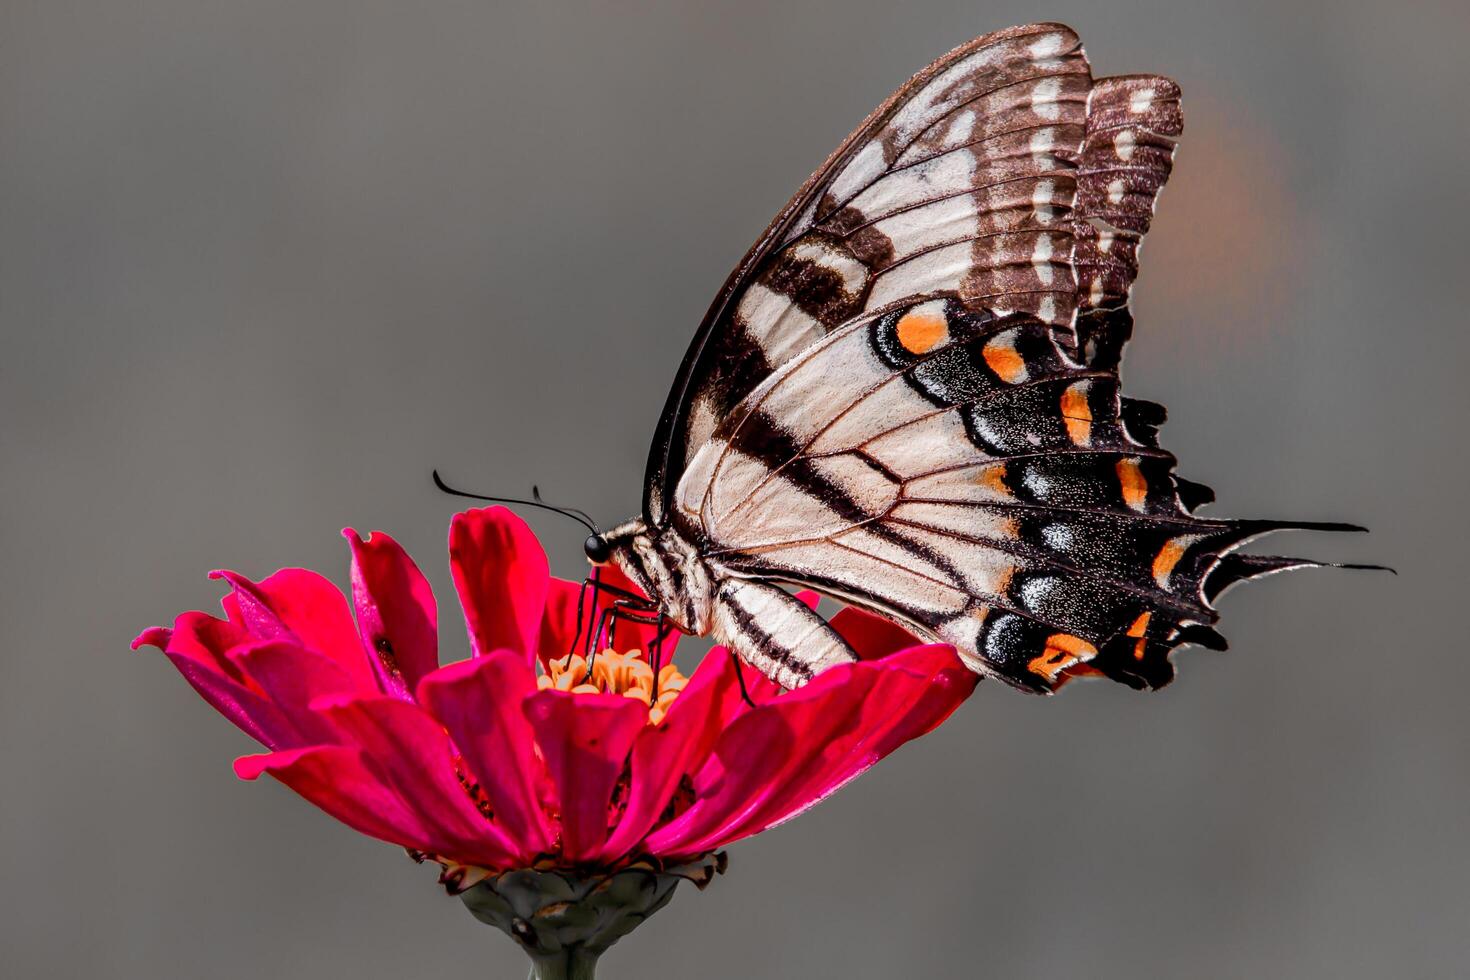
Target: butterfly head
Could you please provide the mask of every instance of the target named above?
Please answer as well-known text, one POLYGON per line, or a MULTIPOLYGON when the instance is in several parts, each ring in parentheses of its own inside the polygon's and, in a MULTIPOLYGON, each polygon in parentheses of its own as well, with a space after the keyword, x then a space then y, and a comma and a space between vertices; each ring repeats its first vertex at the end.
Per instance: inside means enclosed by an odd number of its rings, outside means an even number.
POLYGON ((590 535, 583 546, 588 558, 595 565, 614 564, 634 582, 681 631, 694 635, 706 635, 711 627, 713 608, 713 592, 708 568, 695 546, 672 528, 651 529, 640 519, 632 519, 604 533, 590 535))
POLYGON ((612 554, 612 549, 606 537, 597 532, 593 532, 584 540, 584 551, 590 563, 598 566, 607 564, 612 554))

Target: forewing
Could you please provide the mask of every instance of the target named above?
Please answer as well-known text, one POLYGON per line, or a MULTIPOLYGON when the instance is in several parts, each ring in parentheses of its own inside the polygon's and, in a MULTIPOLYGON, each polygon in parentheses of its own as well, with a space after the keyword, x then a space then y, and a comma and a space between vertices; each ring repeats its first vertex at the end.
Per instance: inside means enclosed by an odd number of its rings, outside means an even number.
POLYGON ((1030 312, 1045 322, 1069 329, 1078 305, 1078 280, 1073 268, 1074 204, 1087 130, 1089 97, 1095 85, 1076 33, 1060 24, 1038 24, 986 35, 952 51, 916 75, 865 120, 787 204, 731 276, 712 305, 681 366, 654 438, 645 485, 645 516, 650 524, 663 524, 667 502, 692 457, 727 414, 772 372, 855 315, 925 294, 951 292, 972 308, 1030 312))
POLYGON ((858 320, 801 353, 753 392, 725 422, 691 464, 676 499, 680 517, 704 539, 709 558, 737 575, 803 584, 896 618, 922 634, 954 644, 976 668, 1031 690, 1048 691, 1080 672, 1099 672, 1130 685, 1156 687, 1173 677, 1168 653, 1182 642, 1221 646, 1211 601, 1227 583, 1302 562, 1228 556, 1243 541, 1286 524, 1202 519, 1192 512, 1211 492, 1174 475, 1174 458, 1156 444, 1160 408, 1121 396, 1116 369, 1074 360, 1052 326, 1028 312, 996 315, 947 296, 858 320))

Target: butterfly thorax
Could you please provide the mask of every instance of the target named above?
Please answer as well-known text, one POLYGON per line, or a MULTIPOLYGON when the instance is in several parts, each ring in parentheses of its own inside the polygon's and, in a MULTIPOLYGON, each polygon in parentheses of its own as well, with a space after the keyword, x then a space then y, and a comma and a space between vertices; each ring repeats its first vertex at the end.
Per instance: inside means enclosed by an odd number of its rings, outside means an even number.
POLYGON ((686 633, 700 636, 708 634, 712 628, 713 592, 711 571, 694 544, 672 527, 651 529, 640 519, 633 519, 611 530, 605 537, 610 550, 610 559, 655 602, 660 612, 686 633))

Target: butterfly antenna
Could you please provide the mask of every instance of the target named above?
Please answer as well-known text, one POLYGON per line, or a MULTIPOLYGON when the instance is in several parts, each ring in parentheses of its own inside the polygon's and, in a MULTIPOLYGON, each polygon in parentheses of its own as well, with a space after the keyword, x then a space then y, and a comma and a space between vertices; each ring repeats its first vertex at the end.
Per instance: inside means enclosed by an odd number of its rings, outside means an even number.
POLYGON ((446 483, 435 468, 432 472, 433 481, 438 489, 447 494, 494 503, 503 503, 535 507, 560 514, 578 522, 588 529, 591 534, 600 536, 600 531, 595 522, 583 512, 573 508, 564 508, 546 503, 539 498, 539 494, 533 486, 533 499, 526 499, 492 496, 465 491, 452 487, 446 483))
POLYGON ((586 522, 595 528, 595 521, 584 511, 578 508, 570 507, 563 507, 549 504, 541 497, 538 486, 533 485, 532 490, 532 496, 535 503, 558 510, 562 512, 574 515, 579 516, 586 522))

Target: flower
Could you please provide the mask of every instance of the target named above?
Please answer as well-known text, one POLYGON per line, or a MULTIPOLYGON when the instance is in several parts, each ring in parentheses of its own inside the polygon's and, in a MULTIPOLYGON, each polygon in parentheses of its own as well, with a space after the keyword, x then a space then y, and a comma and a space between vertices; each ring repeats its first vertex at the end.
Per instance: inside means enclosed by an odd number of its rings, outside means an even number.
MULTIPOLYGON (((867 613, 845 608, 832 621, 864 659, 826 671, 800 690, 783 692, 716 646, 686 679, 671 662, 673 637, 660 641, 651 625, 621 623, 613 645, 587 662, 578 652, 581 585, 550 577, 545 554, 526 524, 502 507, 459 513, 450 524, 450 563, 471 641, 471 659, 439 666, 435 599, 423 574, 390 536, 343 531, 351 549, 351 602, 326 579, 308 570, 284 569, 257 583, 227 570, 211 573, 232 587, 223 600, 224 619, 191 611, 133 641, 158 647, 202 697, 270 751, 237 759, 234 770, 245 780, 269 773, 340 822, 443 864, 445 885, 460 892, 526 869, 579 881, 628 869, 709 879, 717 849, 785 821, 821 800, 891 751, 941 722, 972 690, 976 680, 947 645, 914 646, 906 633, 867 613)), ((608 602, 604 594, 580 619, 592 623, 608 602)), ((604 570, 604 582, 631 591, 632 584, 604 570)))

